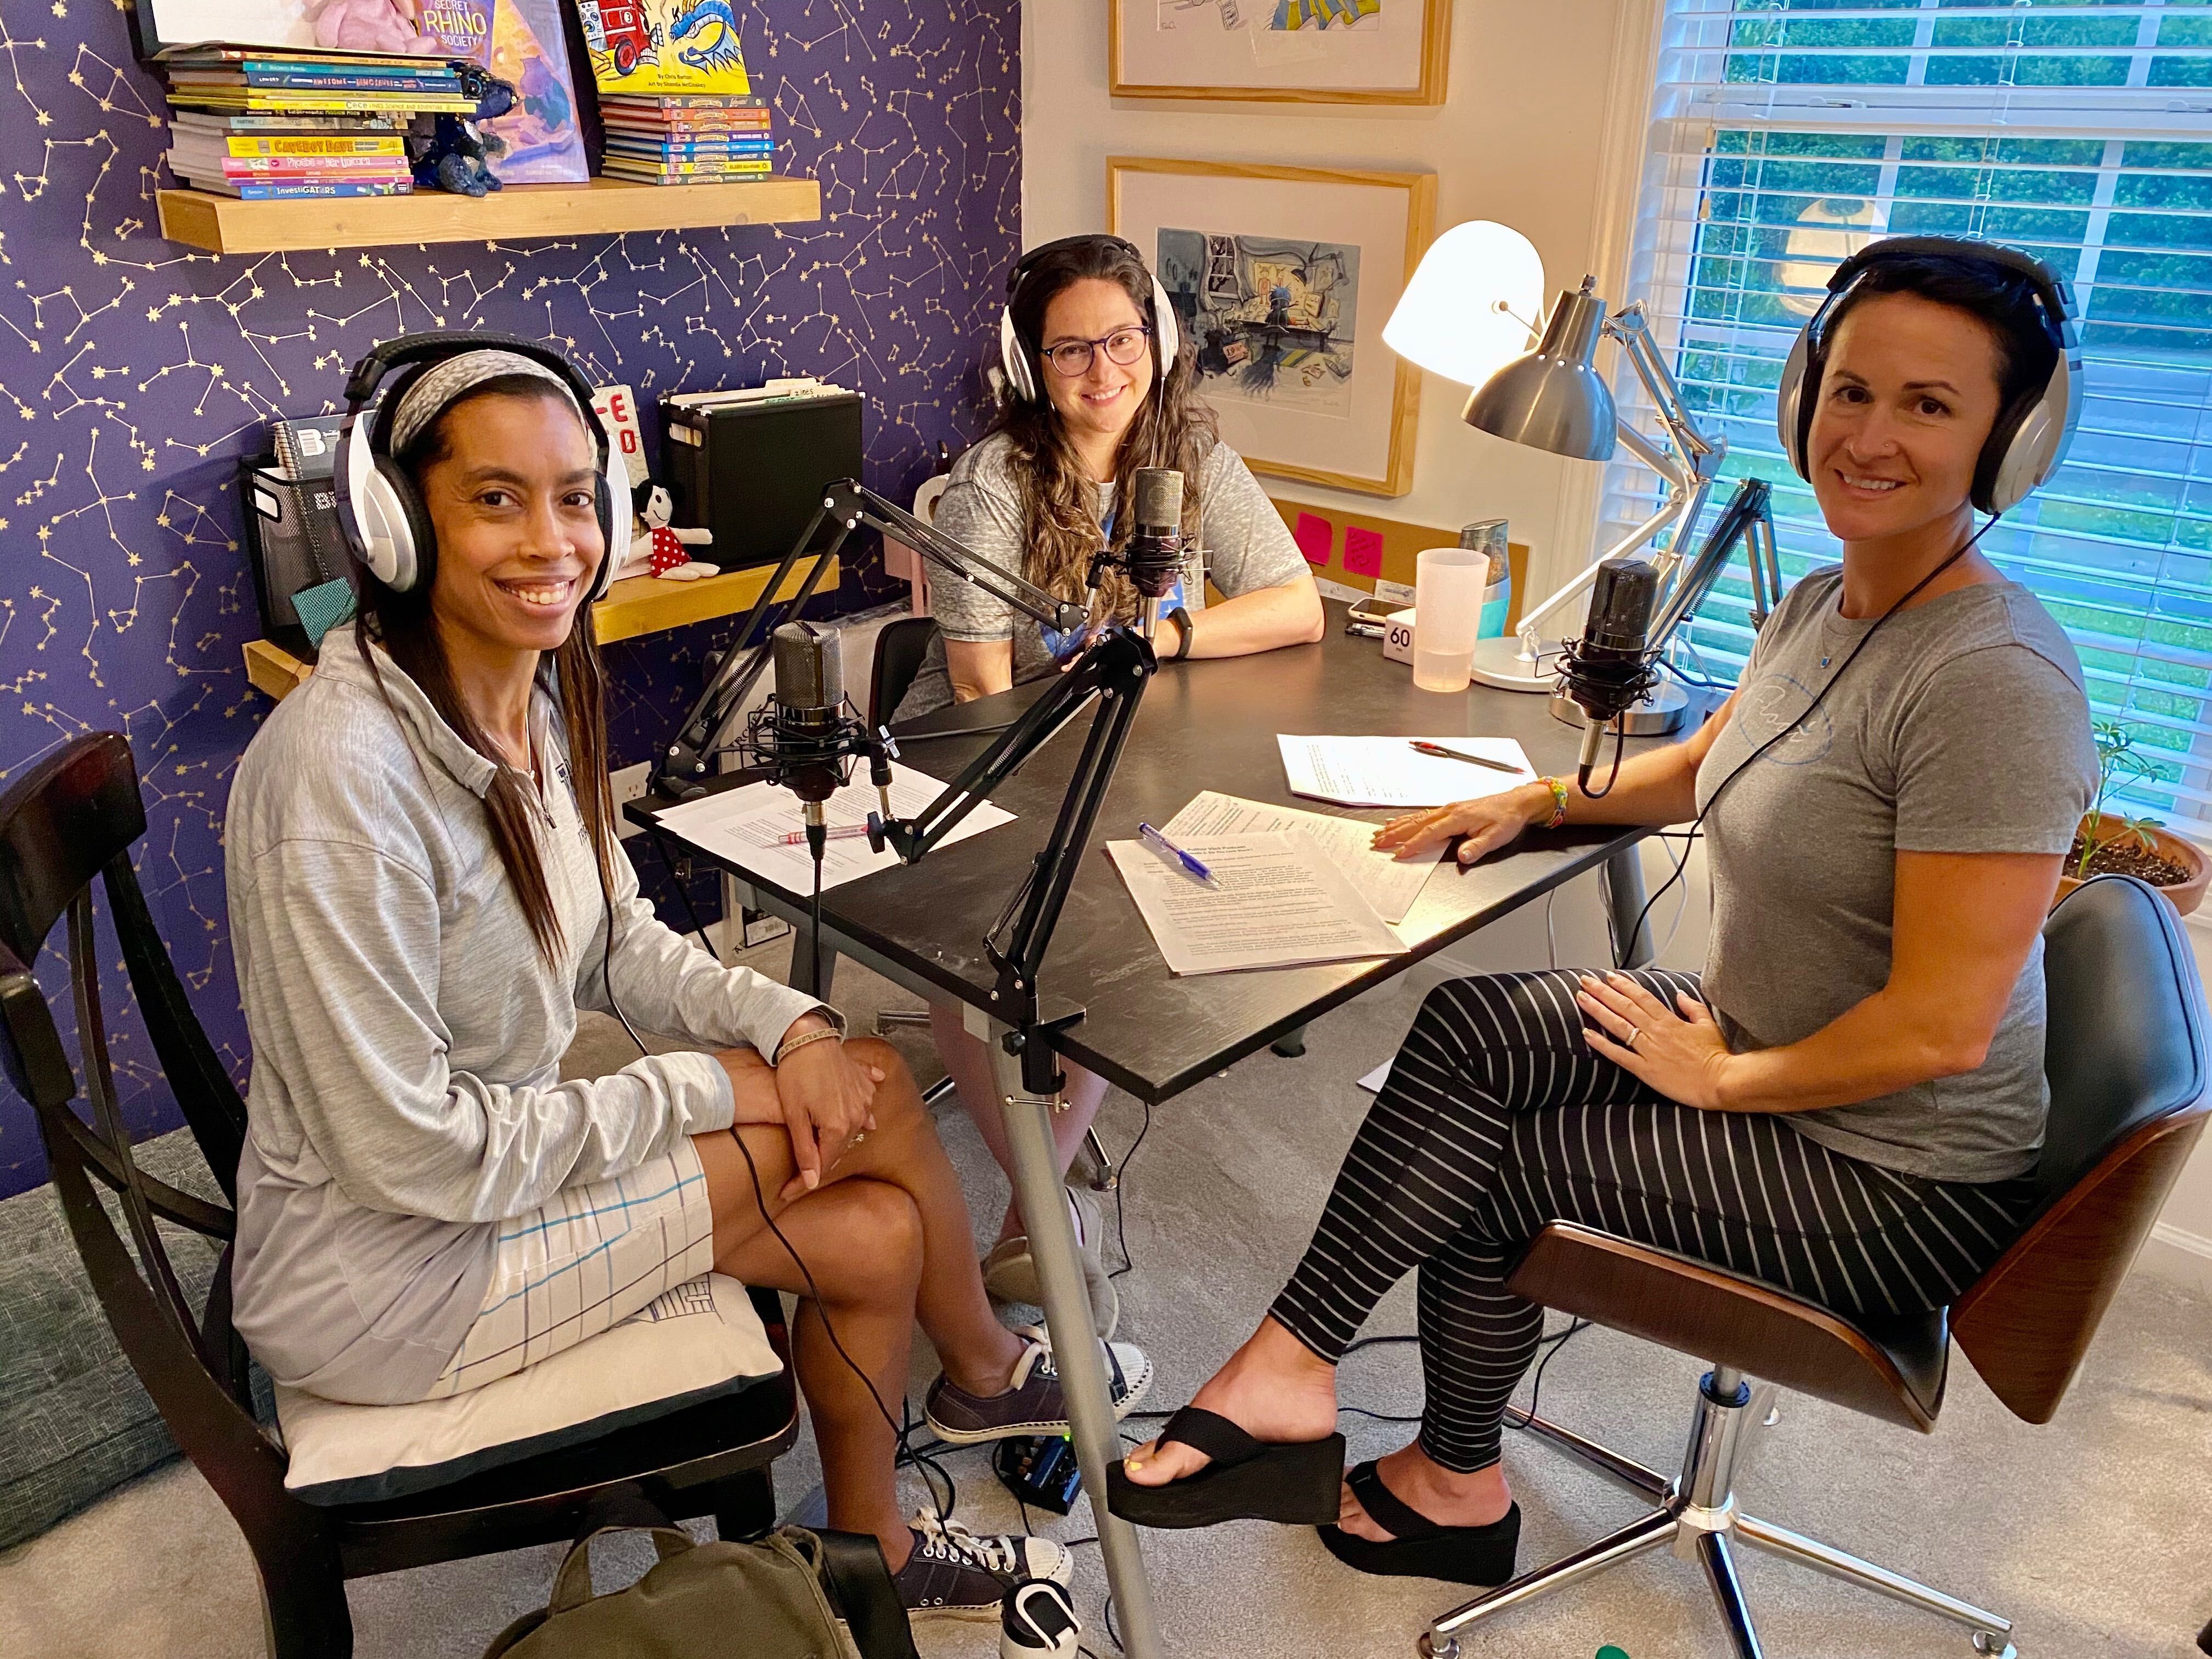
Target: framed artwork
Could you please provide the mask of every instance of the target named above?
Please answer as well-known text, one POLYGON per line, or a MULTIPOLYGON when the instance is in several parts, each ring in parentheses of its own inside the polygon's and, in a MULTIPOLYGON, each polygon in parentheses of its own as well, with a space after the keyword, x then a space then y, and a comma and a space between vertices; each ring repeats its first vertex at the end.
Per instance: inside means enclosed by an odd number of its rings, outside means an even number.
POLYGON ((1452 0, 1109 0, 1110 92, 1119 97, 1437 106, 1445 102, 1452 0))
POLYGON ((1412 484, 1420 372, 1383 346, 1380 332, 1432 234, 1436 175, 1115 156, 1108 161, 1109 228, 1141 248, 1168 292, 1182 331, 1196 350, 1199 390, 1218 415, 1221 434, 1259 474, 1382 495, 1404 495, 1412 484))

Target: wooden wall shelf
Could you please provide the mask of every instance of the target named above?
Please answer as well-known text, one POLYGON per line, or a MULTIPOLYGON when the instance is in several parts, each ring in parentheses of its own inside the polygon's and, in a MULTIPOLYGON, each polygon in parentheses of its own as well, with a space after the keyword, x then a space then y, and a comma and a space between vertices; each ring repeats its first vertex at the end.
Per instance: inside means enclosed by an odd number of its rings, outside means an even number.
POLYGON ((157 192, 161 231, 165 238, 222 255, 712 228, 735 225, 819 222, 822 216, 820 187, 815 179, 777 176, 747 182, 661 186, 597 177, 582 185, 517 185, 478 199, 433 190, 392 197, 247 201, 194 190, 163 190, 157 192))
MULTIPOLYGON (((766 565, 732 571, 696 581, 683 582, 640 577, 616 582, 593 611, 598 637, 605 644, 746 611, 757 602, 775 567, 766 565)), ((305 683, 313 668, 269 639, 254 639, 244 644, 244 658, 249 683, 278 702, 305 683)), ((803 562, 795 567, 778 592, 780 599, 795 597, 811 567, 803 562)), ((841 576, 841 560, 830 559, 817 588, 817 593, 835 593, 841 576)))

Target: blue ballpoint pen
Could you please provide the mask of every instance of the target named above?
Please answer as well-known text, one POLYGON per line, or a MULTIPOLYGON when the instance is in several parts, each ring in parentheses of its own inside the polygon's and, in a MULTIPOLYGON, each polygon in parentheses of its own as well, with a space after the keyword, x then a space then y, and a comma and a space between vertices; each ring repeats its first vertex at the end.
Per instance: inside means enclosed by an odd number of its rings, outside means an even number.
POLYGON ((1183 870, 1195 878, 1211 884, 1217 884, 1210 869, 1194 856, 1175 844, 1162 832, 1147 823, 1140 823, 1138 827, 1139 836, 1146 842, 1174 860, 1183 870))

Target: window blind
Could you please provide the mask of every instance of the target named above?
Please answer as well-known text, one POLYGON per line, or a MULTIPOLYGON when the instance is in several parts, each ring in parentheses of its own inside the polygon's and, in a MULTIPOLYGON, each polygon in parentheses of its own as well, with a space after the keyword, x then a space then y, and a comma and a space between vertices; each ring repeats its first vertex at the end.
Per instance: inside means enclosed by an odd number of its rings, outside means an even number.
MULTIPOLYGON (((2127 789, 2128 807, 2212 835, 2212 3, 1959 4, 1951 0, 1668 0, 1632 277, 1692 405, 1730 446, 1705 525, 1741 477, 1771 482, 1786 582, 1838 556, 1808 486, 1790 471, 1774 433, 1775 386, 1790 345, 1842 258, 1885 234, 1937 234, 1984 237, 2033 251, 2069 283, 2081 315, 2086 381, 2081 423, 2064 466, 1981 544, 1999 568, 2037 592, 2077 644, 2097 719, 2123 723, 2154 774, 2127 789)), ((1689 672, 1732 682, 1749 652, 1749 586, 1739 560, 1684 634, 1675 658, 1689 672)), ((1607 542, 1648 514, 1658 494, 1654 477, 1623 453, 1607 471, 1601 516, 1607 542)), ((1631 374, 1615 384, 1624 413, 1657 433, 1631 374)))

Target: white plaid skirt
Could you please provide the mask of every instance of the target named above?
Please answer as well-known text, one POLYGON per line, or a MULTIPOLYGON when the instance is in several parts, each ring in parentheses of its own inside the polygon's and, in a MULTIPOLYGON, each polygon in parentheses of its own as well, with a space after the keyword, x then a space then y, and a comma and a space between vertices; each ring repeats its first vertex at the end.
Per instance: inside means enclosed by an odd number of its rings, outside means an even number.
POLYGON ((708 1273, 714 1265, 713 1220, 703 1168, 688 1136, 671 1151, 618 1177, 562 1190, 534 1212, 499 1223, 494 1267, 480 1310, 465 1341, 425 1398, 449 1397, 511 1374, 631 1318, 668 1290, 708 1273))

